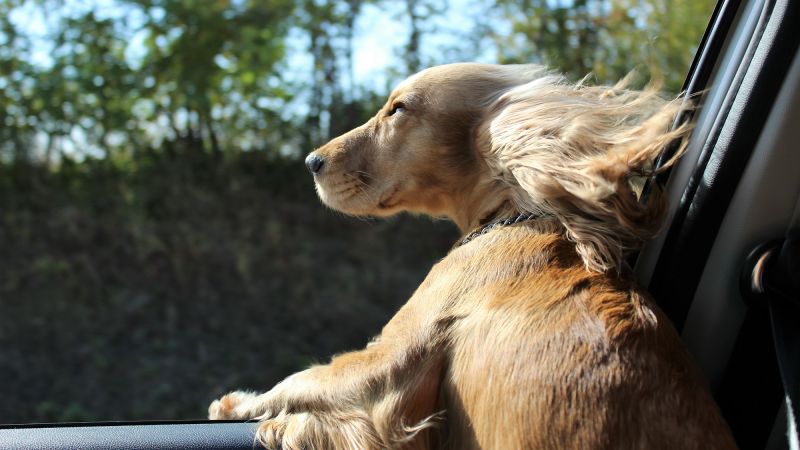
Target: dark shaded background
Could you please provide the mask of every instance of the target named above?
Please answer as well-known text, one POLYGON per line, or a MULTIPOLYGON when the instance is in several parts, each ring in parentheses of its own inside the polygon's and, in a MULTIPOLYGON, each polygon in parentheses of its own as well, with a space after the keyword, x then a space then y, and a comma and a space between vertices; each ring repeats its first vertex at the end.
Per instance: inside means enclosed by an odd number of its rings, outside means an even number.
POLYGON ((18 420, 58 421, 203 417, 210 399, 234 388, 266 389, 288 374, 339 351, 362 347, 411 293, 435 260, 444 254, 455 237, 452 225, 402 217, 387 221, 353 220, 328 211, 315 199, 311 180, 299 165, 265 161, 257 152, 238 163, 191 170, 176 180, 174 174, 186 168, 181 162, 166 162, 131 175, 97 168, 89 173, 52 174, 38 169, 0 173, 5 180, 0 199, 8 208, 0 220, 0 292, 4 298, 0 334, 0 366, 2 370, 0 417, 18 420), (32 194, 34 201, 15 194, 22 189, 32 194), (134 200, 126 200, 126 189, 136 192, 134 200), (278 177, 285 180, 277 189, 272 186, 278 177))

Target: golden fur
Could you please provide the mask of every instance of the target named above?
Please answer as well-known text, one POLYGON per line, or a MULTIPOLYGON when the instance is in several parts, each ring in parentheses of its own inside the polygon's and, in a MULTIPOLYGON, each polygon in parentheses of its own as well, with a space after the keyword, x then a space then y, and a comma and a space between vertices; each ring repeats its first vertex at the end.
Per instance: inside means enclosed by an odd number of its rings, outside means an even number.
POLYGON ((600 449, 734 449, 732 437, 667 318, 629 276, 622 256, 658 230, 665 205, 656 191, 647 203, 638 202, 631 178, 649 174, 650 163, 669 142, 687 136, 687 126, 669 131, 682 101, 665 101, 653 90, 628 90, 624 82, 614 87, 576 85, 537 66, 458 64, 430 68, 400 83, 376 117, 313 152, 324 161, 315 178, 318 194, 328 206, 352 215, 387 216, 404 210, 451 218, 465 234, 487 222, 533 212, 543 218, 494 229, 452 250, 429 274, 411 298, 365 349, 336 356, 328 365, 315 366, 291 376, 265 394, 234 392, 211 404, 210 418, 260 419, 258 439, 270 449, 600 449))

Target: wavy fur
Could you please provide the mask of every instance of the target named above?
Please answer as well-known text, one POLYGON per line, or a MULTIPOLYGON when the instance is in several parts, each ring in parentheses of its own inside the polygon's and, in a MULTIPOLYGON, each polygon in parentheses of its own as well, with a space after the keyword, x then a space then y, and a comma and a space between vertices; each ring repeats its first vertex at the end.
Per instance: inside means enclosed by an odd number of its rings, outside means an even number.
POLYGON ((569 240, 573 241, 587 268, 597 271, 619 270, 626 252, 636 248, 660 229, 666 205, 658 191, 642 203, 632 188, 632 178, 650 175, 653 161, 671 142, 680 141, 678 152, 661 170, 675 162, 685 148, 690 126, 686 124, 670 130, 676 116, 687 104, 684 98, 665 101, 654 87, 641 91, 626 89, 626 80, 613 87, 570 84, 561 76, 547 75, 504 92, 489 108, 487 117, 479 131, 478 149, 491 169, 491 175, 512 188, 510 209, 517 212, 544 212, 558 217, 569 240))

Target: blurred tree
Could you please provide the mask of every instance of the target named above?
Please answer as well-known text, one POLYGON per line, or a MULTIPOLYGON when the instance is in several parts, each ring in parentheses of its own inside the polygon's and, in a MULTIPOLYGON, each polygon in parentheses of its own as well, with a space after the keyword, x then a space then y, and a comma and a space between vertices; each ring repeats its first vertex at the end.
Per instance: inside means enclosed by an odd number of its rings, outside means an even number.
POLYGON ((444 61, 424 61, 423 56, 422 42, 425 35, 430 35, 435 34, 436 30, 432 23, 438 18, 442 17, 448 9, 448 3, 444 0, 405 0, 404 2, 408 25, 408 35, 406 44, 403 50, 402 56, 405 64, 405 75, 407 76, 416 72, 422 69, 424 65, 433 65, 444 61))
POLYGON ((409 30, 409 36, 405 51, 407 70, 408 74, 418 72, 421 66, 419 53, 420 37, 420 25, 421 15, 418 9, 419 0, 405 0, 410 25, 409 30))
MULTIPOLYGON (((385 92, 373 92, 355 82, 353 41, 356 23, 367 3, 391 11, 407 25, 405 41, 395 44, 399 63, 387 69, 390 80, 401 78, 428 65, 449 62, 433 49, 438 25, 452 6, 443 0, 405 0, 401 3, 384 0, 301 1, 277 0, 117 0, 111 4, 118 14, 101 13, 57 0, 7 0, 0 3, 0 68, 0 150, 6 159, 60 161, 74 153, 115 161, 136 160, 143 150, 221 159, 225 153, 262 148, 274 153, 298 155, 365 120, 375 110, 385 92), (31 64, 31 40, 8 18, 15 9, 35 5, 55 20, 50 64, 31 64), (302 56, 287 53, 288 39, 294 52, 305 50, 310 61, 309 73, 288 75, 302 56), (128 54, 133 48, 139 53, 135 58, 128 54)), ((602 83, 616 80, 638 65, 647 74, 663 78, 668 90, 677 91, 713 3, 709 0, 474 0, 479 15, 464 42, 489 41, 490 48, 475 48, 471 57, 482 59, 493 52, 499 62, 536 62, 549 64, 578 79, 591 71, 602 83)))
POLYGON ((144 85, 141 117, 150 123, 164 118, 173 134, 168 138, 179 140, 195 150, 208 151, 216 158, 222 157, 222 148, 260 147, 267 143, 284 139, 280 132, 282 119, 275 111, 289 100, 290 94, 284 90, 279 68, 285 57, 284 38, 289 27, 294 3, 288 0, 215 1, 179 0, 124 0, 129 4, 140 7, 145 13, 146 51, 140 70, 144 85))
POLYGON ((690 62, 714 5, 715 0, 584 0, 562 1, 540 0, 496 0, 497 9, 492 6, 487 13, 510 24, 511 32, 505 35, 495 29, 492 34, 499 61, 505 63, 536 62, 550 65, 576 78, 581 78, 591 71, 599 82, 614 82, 635 68, 657 79, 663 79, 666 90, 676 92, 680 89, 690 62))
POLYGON ((11 160, 27 163, 29 159, 28 149, 32 146, 33 138, 38 121, 34 109, 38 106, 35 89, 35 70, 24 56, 29 50, 29 41, 24 34, 21 34, 10 20, 10 13, 22 3, 21 1, 0 2, 0 161, 11 160))
POLYGON ((97 156, 112 159, 117 151, 133 148, 142 145, 141 138, 131 124, 131 110, 140 93, 140 76, 126 62, 124 56, 126 42, 119 34, 113 20, 98 18, 92 11, 84 15, 66 18, 56 37, 52 67, 47 71, 39 74, 36 84, 41 107, 37 112, 43 123, 39 131, 44 133, 49 146, 66 136, 80 136, 78 143, 93 148, 97 156))
MULTIPOLYGON (((51 33, 53 47, 50 64, 36 66, 29 64, 32 52, 24 36, 19 34, 5 13, 0 20, 0 34, 7 43, 0 52, 0 63, 6 76, 0 78, 0 117, 4 126, 2 133, 14 148, 14 160, 30 154, 35 137, 44 149, 45 159, 50 161, 55 148, 63 160, 65 148, 80 148, 80 153, 102 158, 129 157, 144 149, 159 148, 163 142, 167 151, 179 148, 221 157, 224 149, 279 148, 293 136, 288 116, 280 111, 293 98, 280 74, 285 63, 285 37, 292 22, 294 3, 288 0, 198 2, 194 0, 119 0, 117 7, 143 19, 134 29, 124 17, 102 17, 93 11, 75 13, 73 6, 49 0, 35 2, 57 20, 57 29, 51 33), (126 56, 130 39, 138 33, 143 36, 143 55, 137 62, 126 56)), ((0 7, 7 12, 32 2, 3 2, 0 7)))
POLYGON ((298 12, 299 24, 308 37, 308 51, 312 58, 312 81, 310 86, 309 111, 305 121, 306 127, 298 131, 302 134, 303 147, 308 150, 360 124, 373 112, 373 102, 364 100, 373 97, 370 93, 355 84, 354 77, 353 42, 355 24, 364 4, 370 2, 362 0, 348 0, 337 2, 321 2, 313 0, 305 0, 298 12))

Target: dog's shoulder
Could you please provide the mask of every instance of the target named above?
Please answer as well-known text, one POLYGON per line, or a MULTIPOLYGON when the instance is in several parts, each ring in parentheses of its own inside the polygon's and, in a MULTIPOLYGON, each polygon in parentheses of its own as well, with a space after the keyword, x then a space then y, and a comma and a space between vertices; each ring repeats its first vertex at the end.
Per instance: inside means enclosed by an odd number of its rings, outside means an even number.
POLYGON ((434 267, 423 286, 434 287, 437 294, 453 296, 450 302, 470 311, 512 310, 533 320, 550 320, 545 329, 557 326, 581 326, 601 331, 605 340, 618 342, 648 338, 664 340, 660 335, 672 331, 655 303, 646 292, 626 273, 600 273, 587 270, 573 243, 559 233, 538 230, 520 226, 495 231, 454 249, 434 267))

